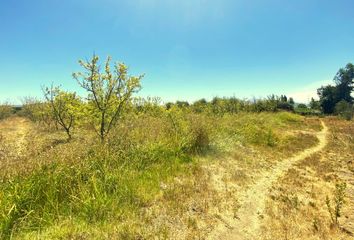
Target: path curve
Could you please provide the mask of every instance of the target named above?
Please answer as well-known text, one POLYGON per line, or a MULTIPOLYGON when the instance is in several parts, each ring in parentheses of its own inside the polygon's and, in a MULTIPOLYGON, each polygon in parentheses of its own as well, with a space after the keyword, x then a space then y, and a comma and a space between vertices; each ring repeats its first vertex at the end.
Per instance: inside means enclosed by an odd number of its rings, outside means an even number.
POLYGON ((321 151, 327 144, 327 139, 328 129, 324 122, 321 119, 322 130, 316 133, 319 143, 314 147, 307 149, 296 155, 277 164, 274 169, 268 172, 263 176, 252 186, 245 192, 244 198, 240 201, 242 205, 237 213, 237 218, 234 223, 231 230, 220 235, 217 239, 234 240, 254 240, 259 238, 260 221, 265 208, 265 203, 267 195, 273 183, 288 171, 295 163, 308 157, 317 152, 321 151))

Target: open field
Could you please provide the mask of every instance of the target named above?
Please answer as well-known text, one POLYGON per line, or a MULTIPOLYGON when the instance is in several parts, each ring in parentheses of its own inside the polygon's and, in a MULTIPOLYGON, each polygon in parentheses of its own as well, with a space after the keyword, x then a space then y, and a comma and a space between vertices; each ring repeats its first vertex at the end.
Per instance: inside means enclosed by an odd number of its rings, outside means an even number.
POLYGON ((98 144, 93 133, 81 131, 68 143, 64 133, 55 130, 47 131, 37 124, 16 116, 0 122, 1 131, 0 236, 4 239, 298 239, 353 239, 353 214, 354 128, 353 122, 329 118, 307 118, 285 112, 277 113, 242 113, 234 115, 214 116, 186 113, 165 117, 155 114, 143 114, 138 117, 127 117, 114 131, 107 145, 98 144), (338 224, 333 223, 326 205, 326 196, 332 199, 336 183, 346 182, 345 201, 338 224))
POLYGON ((0 240, 273 240, 354 240, 354 0, 289 1, 271 0, 117 0, 92 0, 20 1, 0 1, 0 166, 0 240))

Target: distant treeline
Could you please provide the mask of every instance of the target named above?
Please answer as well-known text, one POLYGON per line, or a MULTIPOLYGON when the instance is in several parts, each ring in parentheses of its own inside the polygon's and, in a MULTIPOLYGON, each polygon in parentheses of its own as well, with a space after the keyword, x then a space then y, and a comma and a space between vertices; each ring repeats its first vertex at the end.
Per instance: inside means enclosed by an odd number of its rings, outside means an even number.
POLYGON ((296 104, 293 99, 284 95, 278 96, 272 95, 264 99, 242 100, 234 97, 228 98, 222 98, 216 97, 211 101, 206 101, 205 99, 201 99, 191 104, 185 101, 178 101, 174 103, 167 103, 165 108, 169 109, 173 106, 189 108, 196 112, 200 112, 205 111, 217 114, 232 113, 237 113, 242 111, 251 112, 265 112, 288 111, 295 112, 304 115, 317 115, 321 114, 332 115, 337 115, 348 120, 352 119, 354 114, 354 99, 352 95, 354 87, 353 88, 354 74, 354 64, 349 63, 343 68, 339 69, 334 78, 335 85, 331 85, 323 86, 318 89, 318 94, 319 100, 312 99, 308 105, 302 103, 296 104))
MULTIPOLYGON (((221 114, 230 113, 232 114, 240 112, 266 112, 289 111, 293 112, 296 111, 306 111, 310 112, 310 109, 304 104, 296 104, 293 98, 289 98, 285 95, 278 96, 274 95, 271 95, 266 98, 262 99, 254 99, 250 100, 246 99, 239 99, 235 97, 215 97, 210 101, 203 99, 198 100, 190 104, 189 102, 185 101, 177 101, 174 103, 170 102, 164 105, 167 110, 174 106, 181 108, 188 108, 197 113, 202 112, 207 112, 215 114, 221 114)), ((317 113, 314 110, 313 113, 317 113)))
MULTIPOLYGON (((215 97, 209 101, 204 98, 191 103, 187 101, 180 101, 164 103, 158 98, 147 98, 131 97, 128 92, 128 100, 124 100, 124 108, 129 111, 136 112, 140 112, 168 110, 172 108, 179 108, 197 113, 204 113, 220 115, 227 114, 236 114, 240 112, 269 112, 286 111, 293 112, 304 115, 335 114, 347 119, 352 119, 353 115, 353 99, 352 95, 353 89, 354 69, 354 65, 350 63, 345 67, 340 69, 334 78, 335 85, 322 86, 318 91, 319 101, 312 98, 309 104, 295 103, 294 99, 285 95, 271 95, 266 98, 260 99, 241 99, 234 97, 215 97)), ((96 101, 93 94, 89 95, 91 101, 87 102, 73 93, 66 93, 58 89, 47 89, 45 100, 39 100, 32 98, 24 98, 23 105, 14 107, 7 104, 0 105, 0 119, 5 118, 15 113, 28 117, 34 121, 39 121, 48 124, 52 123, 55 114, 57 110, 62 110, 66 115, 74 109, 82 112, 82 106, 89 105, 96 101), (56 111, 54 104, 58 105, 56 111)), ((110 104, 113 109, 115 104, 121 95, 117 94, 113 99, 108 101, 102 96, 101 104, 110 104)), ((100 94, 106 90, 102 89, 94 89, 100 94)), ((100 104, 98 103, 96 108, 100 109, 100 104)), ((121 71, 126 74, 124 67, 121 71)), ((90 67, 89 63, 83 67, 90 67)), ((93 90, 89 88, 89 93, 93 90)), ((93 66, 97 63, 93 62, 93 66)))
MULTIPOLYGON (((220 115, 228 113, 233 114, 241 112, 268 112, 287 111, 307 114, 306 113, 318 114, 319 106, 318 102, 315 104, 311 104, 308 106, 305 104, 296 104, 293 98, 289 98, 285 95, 271 95, 266 98, 252 99, 241 99, 234 97, 215 97, 209 101, 203 98, 191 103, 187 101, 180 101, 163 103, 163 101, 158 97, 152 97, 142 98, 138 97, 131 99, 129 106, 130 109, 134 109, 138 112, 153 108, 160 108, 164 110, 169 110, 173 107, 188 109, 199 114, 203 112, 220 115)), ((44 105, 46 105, 47 101, 29 97, 26 97, 22 100, 24 104, 17 106, 13 106, 6 104, 1 105, 0 112, 3 112, 7 117, 15 113, 29 117, 34 120, 39 120, 37 114, 41 112, 46 112, 44 105)))

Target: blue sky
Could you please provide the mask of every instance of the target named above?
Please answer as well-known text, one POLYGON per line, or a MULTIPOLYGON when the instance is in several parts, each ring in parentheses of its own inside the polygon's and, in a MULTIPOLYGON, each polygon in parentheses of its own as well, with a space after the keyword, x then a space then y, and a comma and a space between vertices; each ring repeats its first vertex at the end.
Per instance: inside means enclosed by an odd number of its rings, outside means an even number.
POLYGON ((21 96, 41 96, 40 85, 48 85, 52 82, 69 90, 78 91, 78 86, 70 74, 81 69, 76 60, 92 56, 93 51, 104 59, 109 54, 114 60, 126 62, 133 74, 144 73, 142 96, 159 96, 165 101, 184 99, 190 101, 204 97, 209 98, 216 96, 236 96, 242 98, 262 97, 274 93, 291 95, 298 101, 305 101, 314 94, 317 87, 330 82, 338 69, 349 62, 354 62, 354 1, 350 0, 217 0, 64 0, 59 1, 41 0, 18 0, 14 1, 0 0, 0 101, 10 100, 17 103, 21 96))

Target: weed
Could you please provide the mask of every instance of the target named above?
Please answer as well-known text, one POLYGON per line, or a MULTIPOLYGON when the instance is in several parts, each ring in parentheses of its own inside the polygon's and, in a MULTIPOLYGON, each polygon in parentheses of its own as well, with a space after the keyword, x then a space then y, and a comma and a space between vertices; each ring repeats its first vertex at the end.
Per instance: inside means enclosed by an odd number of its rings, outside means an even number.
POLYGON ((315 232, 318 232, 320 229, 320 220, 316 217, 315 219, 314 217, 313 223, 313 227, 315 232))
POLYGON ((333 203, 334 201, 334 206, 332 206, 331 202, 328 196, 326 198, 326 203, 328 211, 329 212, 332 223, 332 224, 337 225, 339 224, 338 219, 341 215, 341 211, 343 206, 345 202, 345 197, 346 183, 344 182, 342 183, 337 183, 336 186, 336 190, 335 188, 333 203))

